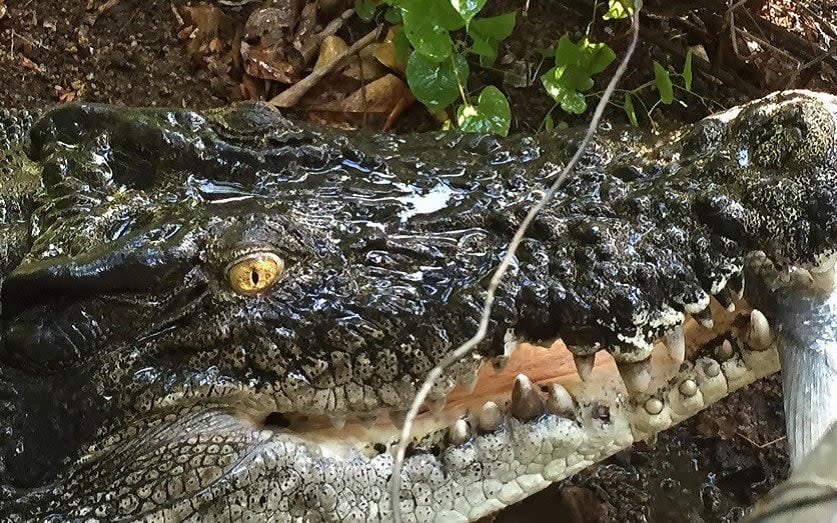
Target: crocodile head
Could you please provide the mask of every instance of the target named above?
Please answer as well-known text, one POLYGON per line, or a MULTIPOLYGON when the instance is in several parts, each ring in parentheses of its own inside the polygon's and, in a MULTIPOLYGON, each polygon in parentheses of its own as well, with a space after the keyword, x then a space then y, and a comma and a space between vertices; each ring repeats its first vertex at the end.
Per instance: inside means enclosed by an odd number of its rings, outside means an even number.
MULTIPOLYGON (((205 112, 78 106, 59 107, 5 141, 4 197, 6 237, 11 239, 3 259, 0 423, 4 453, 0 466, 6 518, 251 520, 368 521, 392 518, 387 488, 398 427, 424 375, 476 329, 487 283, 518 223, 575 150, 580 133, 504 139, 451 133, 408 136, 349 134, 290 122, 263 105, 247 104, 205 112)), ((829 286, 837 242, 837 98, 808 92, 786 91, 709 118, 661 139, 622 129, 603 129, 564 188, 531 227, 501 288, 484 343, 442 373, 417 421, 402 478, 400 508, 409 521, 469 521, 498 510, 692 414, 737 388, 779 368, 775 340, 765 313, 753 309, 743 283, 748 263, 795 269, 793 273, 829 286)))

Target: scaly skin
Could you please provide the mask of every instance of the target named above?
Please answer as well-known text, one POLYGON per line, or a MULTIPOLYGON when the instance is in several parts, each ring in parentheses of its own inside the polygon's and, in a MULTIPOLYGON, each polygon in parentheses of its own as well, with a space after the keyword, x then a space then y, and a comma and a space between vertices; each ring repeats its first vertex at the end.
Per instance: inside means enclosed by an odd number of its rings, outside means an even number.
MULTIPOLYGON (((29 129, 28 115, 0 114, 5 250, 1 257, 3 338, 0 377, 2 444, 0 519, 178 520, 371 521, 391 518, 387 488, 395 430, 387 418, 397 419, 434 363, 475 331, 486 282, 523 215, 573 152, 579 133, 502 139, 453 133, 410 136, 350 134, 289 122, 263 105, 246 104, 204 113, 69 105, 48 112, 29 129), (236 290, 230 275, 239 260, 259 254, 284 265, 277 280, 256 294, 236 290)), ((739 387, 779 368, 774 340, 738 298, 748 254, 760 250, 777 265, 830 270, 836 241, 837 100, 827 95, 790 91, 709 118, 662 141, 622 129, 598 136, 571 180, 533 225, 499 294, 487 340, 436 382, 429 407, 438 411, 454 385, 473 386, 482 358, 506 370, 482 369, 475 394, 457 392, 437 418, 424 413, 403 475, 401 507, 407 521, 468 521, 486 515, 694 413, 739 387), (528 374, 540 384, 552 383, 546 403, 525 377, 506 379, 528 364, 523 352, 551 362, 528 374), (612 353, 590 375, 586 368, 600 348, 612 353), (570 349, 586 382, 567 373, 570 349), (651 350, 662 337, 669 345, 655 353, 653 376, 648 376, 651 350), (685 321, 687 360, 682 366, 678 339, 685 321), (551 345, 552 349, 510 350, 524 342, 551 345)))

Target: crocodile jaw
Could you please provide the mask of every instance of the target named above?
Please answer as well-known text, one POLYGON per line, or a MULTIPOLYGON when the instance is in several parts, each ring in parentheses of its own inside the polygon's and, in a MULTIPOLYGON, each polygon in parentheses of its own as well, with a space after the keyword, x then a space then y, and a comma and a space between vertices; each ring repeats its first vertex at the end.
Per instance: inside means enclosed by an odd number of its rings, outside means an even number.
MULTIPOLYGON (((416 453, 407 459, 402 470, 402 511, 405 521, 471 522, 516 502, 694 414, 733 391, 780 369, 775 339, 763 350, 750 350, 747 303, 737 302, 738 313, 729 313, 713 301, 714 328, 710 331, 691 318, 686 322, 687 358, 681 365, 671 358, 668 349, 659 341, 652 353, 652 380, 646 392, 628 391, 611 356, 601 352, 589 377, 583 382, 574 370, 573 357, 559 340, 550 349, 521 344, 501 371, 484 366, 474 395, 458 389, 450 395, 448 406, 435 417, 426 412, 416 426, 416 438, 437 437, 441 451, 416 453), (526 420, 509 394, 518 373, 527 373, 536 384, 556 384, 570 396, 551 396, 535 387, 543 413, 526 420), (733 341, 732 345, 717 344, 720 337, 733 341)), ((119 503, 100 505, 103 517, 136 517, 142 514, 170 520, 236 520, 247 515, 286 515, 304 520, 391 521, 388 487, 393 461, 390 451, 370 452, 369 441, 393 444, 399 431, 383 418, 369 428, 351 422, 341 429, 299 425, 286 428, 265 426, 251 411, 193 406, 160 418, 157 424, 130 428, 81 459, 86 472, 69 483, 81 515, 89 514, 97 504, 94 497, 101 494, 85 477, 117 485, 110 495, 119 503), (111 466, 116 461, 131 464, 128 475, 111 466)))

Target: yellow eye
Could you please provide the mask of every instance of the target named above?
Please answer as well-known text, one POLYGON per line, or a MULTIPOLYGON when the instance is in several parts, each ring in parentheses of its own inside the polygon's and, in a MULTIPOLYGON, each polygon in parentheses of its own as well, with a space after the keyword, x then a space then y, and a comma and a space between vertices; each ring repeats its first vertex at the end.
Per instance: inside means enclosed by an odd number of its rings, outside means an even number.
POLYGON ((227 269, 227 277, 231 286, 237 293, 253 294, 265 291, 278 281, 284 271, 284 261, 275 254, 267 252, 258 252, 250 254, 238 259, 230 264, 227 269))

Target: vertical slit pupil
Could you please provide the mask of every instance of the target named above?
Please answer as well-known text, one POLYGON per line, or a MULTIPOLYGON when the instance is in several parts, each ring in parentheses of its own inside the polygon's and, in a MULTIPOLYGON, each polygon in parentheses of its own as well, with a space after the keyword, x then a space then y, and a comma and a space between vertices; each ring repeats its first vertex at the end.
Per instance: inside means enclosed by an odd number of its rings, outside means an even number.
POLYGON ((252 271, 251 269, 251 280, 253 284, 254 285, 258 285, 260 279, 259 274, 257 270, 253 269, 252 271))

